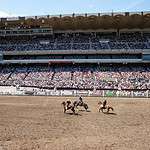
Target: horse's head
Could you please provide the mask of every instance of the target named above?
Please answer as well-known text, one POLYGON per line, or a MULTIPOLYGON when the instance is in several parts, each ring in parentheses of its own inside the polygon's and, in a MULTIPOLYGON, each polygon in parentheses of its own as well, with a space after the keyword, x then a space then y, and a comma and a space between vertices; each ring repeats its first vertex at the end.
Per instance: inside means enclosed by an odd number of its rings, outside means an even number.
POLYGON ((99 100, 98 105, 101 105, 103 103, 100 101, 99 100))
POLYGON ((66 104, 66 102, 64 100, 61 104, 65 106, 66 104))

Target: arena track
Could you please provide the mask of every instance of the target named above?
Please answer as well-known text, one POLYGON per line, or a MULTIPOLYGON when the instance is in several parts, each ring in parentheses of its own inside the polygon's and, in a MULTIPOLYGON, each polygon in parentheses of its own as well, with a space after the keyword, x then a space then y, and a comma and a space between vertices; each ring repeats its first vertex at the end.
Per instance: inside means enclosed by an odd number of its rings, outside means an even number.
POLYGON ((123 98, 105 98, 115 109, 113 113, 108 114, 98 113, 98 101, 104 98, 92 97, 87 97, 83 98, 86 103, 88 103, 90 112, 79 111, 79 115, 72 115, 70 111, 66 114, 63 113, 63 109, 60 103, 64 100, 70 99, 72 101, 77 99, 74 97, 10 97, 12 96, 5 97, 1 96, 0 99, 0 150, 68 150, 150 150, 150 141, 149 143, 150 135, 150 99, 141 99, 133 98, 135 99, 123 98))

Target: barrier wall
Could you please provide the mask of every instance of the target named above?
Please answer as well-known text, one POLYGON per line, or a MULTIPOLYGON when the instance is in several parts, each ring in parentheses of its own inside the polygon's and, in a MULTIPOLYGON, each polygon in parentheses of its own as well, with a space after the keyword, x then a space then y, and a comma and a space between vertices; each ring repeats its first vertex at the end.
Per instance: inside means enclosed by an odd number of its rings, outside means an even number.
POLYGON ((109 97, 143 97, 147 98, 150 97, 150 90, 62 90, 52 89, 54 90, 38 88, 28 87, 22 87, 4 86, 0 86, 0 95, 19 95, 21 96, 25 95, 42 96, 80 96, 92 96, 109 97))

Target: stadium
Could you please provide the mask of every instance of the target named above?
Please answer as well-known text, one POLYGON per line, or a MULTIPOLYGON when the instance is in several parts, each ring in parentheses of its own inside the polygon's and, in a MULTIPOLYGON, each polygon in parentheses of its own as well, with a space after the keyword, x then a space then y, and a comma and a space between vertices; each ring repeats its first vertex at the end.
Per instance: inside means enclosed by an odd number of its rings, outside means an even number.
MULTIPOLYGON (((5 87, 7 90, 7 86, 22 87, 21 91, 27 91, 23 93, 33 93, 35 95, 41 95, 40 88, 47 95, 57 94, 64 95, 69 95, 82 93, 86 95, 92 95, 96 94, 100 96, 107 96, 107 92, 113 95, 121 95, 122 93, 116 91, 125 91, 122 96, 140 96, 149 97, 149 89, 150 85, 149 80, 149 66, 150 56, 149 52, 150 44, 150 36, 149 23, 150 13, 146 12, 140 12, 132 13, 124 12, 126 13, 94 14, 84 14, 79 15, 73 14, 69 16, 41 16, 29 17, 7 18, 1 18, 0 26, 1 28, 0 35, 1 41, 0 45, 1 65, 1 80, 0 85, 5 87), (29 92, 28 88, 25 87, 31 87, 30 90, 35 92, 29 92)), ((2 94, 5 94, 5 90, 2 89, 2 94)), ((22 94, 23 92, 17 92, 22 94)))
POLYGON ((40 150, 44 150, 48 149, 53 150, 74 150, 78 149, 84 150, 91 149, 103 150, 124 149, 149 150, 150 126, 149 115, 150 117, 150 104, 149 100, 150 94, 150 12, 118 12, 86 14, 53 15, 6 18, 0 18, 0 115, 0 150, 7 149, 18 150, 22 149, 27 150, 33 149, 40 150), (68 99, 72 101, 78 99, 78 96, 82 96, 85 102, 88 103, 90 111, 79 110, 79 115, 73 115, 68 111, 69 113, 63 114, 63 109, 60 102, 68 99), (98 100, 104 100, 107 99, 114 108, 114 112, 109 114, 98 112, 98 100))

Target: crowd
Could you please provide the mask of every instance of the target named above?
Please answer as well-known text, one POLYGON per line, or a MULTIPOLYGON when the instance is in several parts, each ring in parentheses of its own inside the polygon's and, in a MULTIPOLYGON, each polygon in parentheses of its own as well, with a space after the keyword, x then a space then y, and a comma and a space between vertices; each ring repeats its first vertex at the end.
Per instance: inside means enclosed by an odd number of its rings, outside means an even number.
POLYGON ((55 67, 45 66, 35 66, 9 67, 1 67, 0 70, 0 85, 27 86, 45 87, 50 88, 65 88, 86 89, 117 89, 121 90, 126 89, 150 89, 150 67, 148 66, 116 66, 118 67, 110 66, 100 66, 102 65, 89 66, 85 65, 87 66, 59 66, 55 67))
POLYGON ((28 38, 23 37, 19 36, 18 38, 10 38, 12 39, 2 38, 0 40, 0 51, 15 51, 15 50, 19 51, 40 50, 77 50, 75 49, 82 50, 87 50, 92 49, 96 50, 107 49, 125 49, 123 50, 132 49, 146 49, 150 48, 150 34, 146 33, 142 34, 138 32, 134 32, 136 33, 120 33, 120 36, 116 36, 116 34, 112 33, 103 34, 101 33, 78 33, 55 34, 50 36, 40 37, 35 37, 35 36, 28 38))

